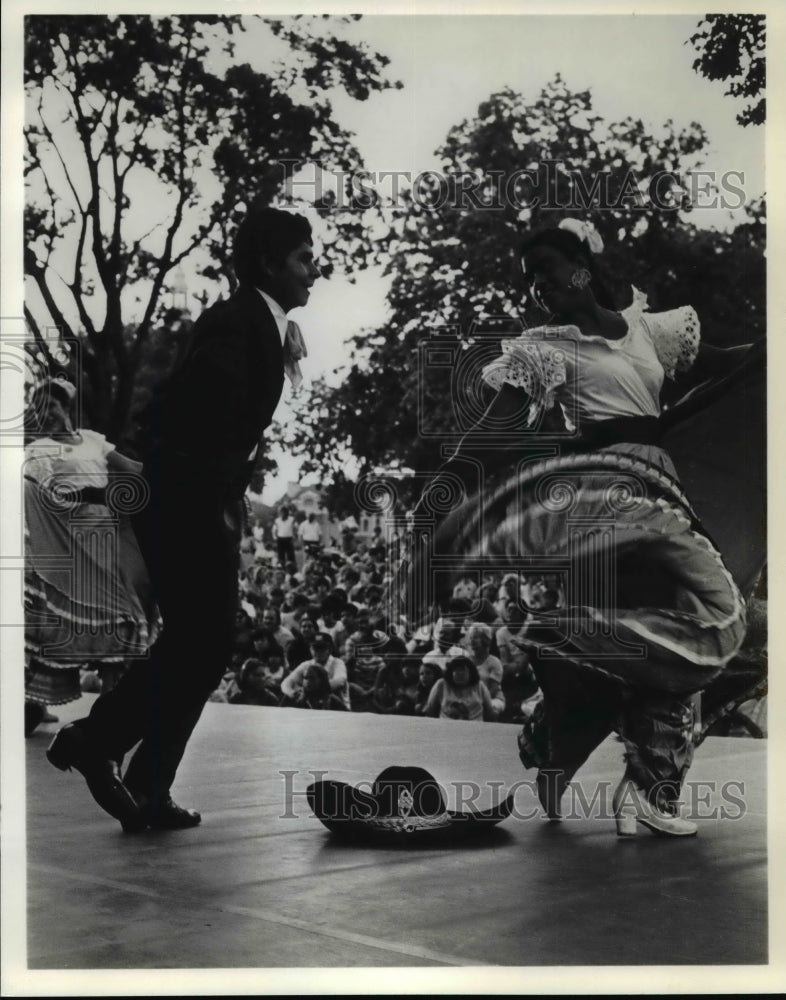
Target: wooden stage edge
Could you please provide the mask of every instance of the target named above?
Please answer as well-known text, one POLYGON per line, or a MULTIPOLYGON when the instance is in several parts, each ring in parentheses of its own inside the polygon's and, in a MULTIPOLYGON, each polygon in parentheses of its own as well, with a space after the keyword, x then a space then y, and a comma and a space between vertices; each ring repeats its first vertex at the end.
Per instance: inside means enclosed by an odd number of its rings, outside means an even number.
MULTIPOLYGON (((650 966, 716 967, 720 983, 724 967, 762 967, 768 963, 768 908, 766 796, 766 740, 710 738, 699 748, 684 798, 690 815, 701 817, 698 838, 662 839, 642 830, 635 838, 617 838, 611 817, 598 815, 622 773, 622 745, 609 738, 578 774, 573 817, 550 824, 536 810, 531 773, 523 770, 516 755, 516 726, 209 704, 192 740, 174 789, 177 802, 201 809, 204 821, 198 829, 128 835, 94 805, 79 774, 57 772, 43 756, 56 725, 42 727, 27 742, 27 969, 61 973, 90 970, 157 971, 162 994, 169 970, 397 969, 484 969, 480 980, 490 987, 493 967, 509 968, 531 984, 527 969, 628 968, 634 976, 650 966), (517 783, 516 813, 481 839, 439 846, 354 846, 336 839, 314 818, 302 793, 317 771, 350 783, 366 782, 392 763, 424 766, 443 785, 453 806, 458 783, 475 782, 481 790, 480 808, 517 783)), ((61 723, 85 713, 90 695, 59 710, 61 723)))

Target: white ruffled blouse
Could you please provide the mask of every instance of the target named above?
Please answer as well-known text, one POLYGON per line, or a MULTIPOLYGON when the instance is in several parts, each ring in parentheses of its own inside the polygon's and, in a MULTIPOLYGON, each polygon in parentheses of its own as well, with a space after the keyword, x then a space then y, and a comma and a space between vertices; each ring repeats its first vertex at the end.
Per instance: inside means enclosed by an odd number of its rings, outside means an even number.
POLYGON ((505 383, 522 388, 531 398, 530 418, 559 402, 569 423, 636 416, 658 416, 660 412, 660 394, 664 377, 674 378, 677 371, 687 371, 696 360, 700 338, 699 320, 693 308, 685 306, 659 313, 646 312, 646 296, 634 289, 634 302, 621 314, 628 324, 628 332, 619 340, 610 340, 598 335, 583 335, 577 326, 543 326, 529 329, 517 338, 502 341, 503 354, 483 369, 483 380, 497 390, 505 383))
POLYGON ((24 473, 42 484, 54 474, 75 477, 73 485, 78 488, 85 486, 104 488, 108 485, 108 472, 107 455, 115 450, 115 446, 106 440, 104 435, 88 429, 80 429, 80 442, 66 443, 48 438, 41 438, 26 446, 25 455, 24 473))

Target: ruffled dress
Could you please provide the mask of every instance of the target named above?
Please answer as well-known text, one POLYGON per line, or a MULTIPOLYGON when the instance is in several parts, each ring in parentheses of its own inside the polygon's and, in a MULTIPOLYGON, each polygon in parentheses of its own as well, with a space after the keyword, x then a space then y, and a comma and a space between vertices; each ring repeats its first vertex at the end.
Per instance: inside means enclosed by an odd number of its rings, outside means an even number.
POLYGON ((159 613, 151 598, 147 572, 128 515, 143 498, 138 478, 126 475, 109 478, 106 456, 115 448, 100 433, 82 429, 78 443, 63 443, 44 437, 27 446, 24 468, 25 526, 25 597, 26 700, 43 704, 63 704, 80 697, 79 665, 92 661, 119 662, 146 655, 161 629, 159 613), (110 488, 109 505, 75 502, 66 495, 84 487, 110 488))

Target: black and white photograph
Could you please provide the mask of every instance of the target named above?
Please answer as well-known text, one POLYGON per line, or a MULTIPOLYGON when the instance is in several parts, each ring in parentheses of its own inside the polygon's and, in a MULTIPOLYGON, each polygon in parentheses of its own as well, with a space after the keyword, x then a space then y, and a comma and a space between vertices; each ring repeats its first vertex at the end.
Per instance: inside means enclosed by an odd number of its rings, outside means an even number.
POLYGON ((770 592, 777 601, 778 389, 782 285, 783 11, 776 3, 674 4, 328 5, 212 0, 160 5, 11 2, 3 5, 0 520, 4 996, 223 995, 378 993, 764 993, 784 990, 777 741, 769 709, 770 592))

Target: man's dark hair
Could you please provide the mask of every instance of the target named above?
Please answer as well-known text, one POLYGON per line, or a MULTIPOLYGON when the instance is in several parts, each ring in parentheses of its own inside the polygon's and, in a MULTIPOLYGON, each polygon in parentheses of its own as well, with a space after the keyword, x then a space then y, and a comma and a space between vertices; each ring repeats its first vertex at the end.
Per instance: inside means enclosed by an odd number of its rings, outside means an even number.
POLYGON ((233 249, 233 261, 235 273, 240 285, 257 285, 261 284, 260 259, 265 258, 281 266, 289 254, 303 243, 312 243, 312 228, 305 216, 264 206, 253 206, 237 229, 233 249))
POLYGON ((271 604, 263 610, 270 612, 275 615, 276 619, 277 627, 280 627, 281 623, 281 614, 278 608, 271 604))

